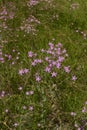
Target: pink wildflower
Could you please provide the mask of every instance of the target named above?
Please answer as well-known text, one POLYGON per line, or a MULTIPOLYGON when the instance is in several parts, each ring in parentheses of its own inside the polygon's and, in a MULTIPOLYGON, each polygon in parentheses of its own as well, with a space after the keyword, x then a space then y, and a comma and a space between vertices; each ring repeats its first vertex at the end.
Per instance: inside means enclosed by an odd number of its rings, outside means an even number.
POLYGON ((79 125, 75 123, 74 127, 75 125, 76 129, 78 126, 79 125))
POLYGON ((24 72, 25 74, 29 72, 29 69, 26 69, 25 67, 24 72))
POLYGON ((25 110, 28 108, 25 106, 21 107, 25 110))
POLYGON ((34 91, 30 91, 30 94, 33 95, 34 93, 34 91))
POLYGON ((55 72, 50 73, 52 74, 52 77, 56 77, 57 75, 57 73, 55 72))
POLYGON ((50 67, 46 67, 45 69, 45 73, 46 72, 50 73, 51 70, 50 67))
POLYGON ((70 66, 65 66, 64 69, 66 73, 69 73, 70 71, 70 66))
POLYGON ((58 60, 59 62, 63 62, 65 58, 63 56, 59 56, 58 60))
POLYGON ((72 80, 75 81, 77 80, 77 77, 76 76, 72 76, 72 80))
POLYGON ((24 70, 22 69, 20 70, 19 71, 19 75, 23 75, 24 74, 24 70))
POLYGON ((37 65, 36 64, 36 62, 35 61, 30 64, 33 66, 37 65))
POLYGON ((20 86, 18 89, 21 91, 23 88, 20 86))
POLYGON ((18 125, 18 123, 14 123, 14 125, 12 126, 17 127, 18 125))
POLYGON ((7 109, 4 111, 7 113, 10 111, 7 109))
POLYGON ((30 92, 28 91, 27 90, 26 95, 30 95, 30 92))
POLYGON ((75 112, 71 112, 71 116, 76 116, 76 113, 75 112))
POLYGON ((81 128, 76 129, 79 130, 81 130, 81 128))
POLYGON ((43 49, 41 49, 41 52, 45 52, 45 50, 43 49))
POLYGON ((33 57, 33 52, 31 51, 28 52, 28 57, 31 57, 29 58, 33 57))
POLYGON ((58 68, 59 69, 61 65, 62 64, 58 63, 56 64, 56 68, 58 68))
POLYGON ((31 112, 33 110, 33 106, 30 106, 29 109, 31 112))
POLYGON ((36 75, 36 80, 37 82, 41 81, 41 77, 38 75, 36 75))
POLYGON ((83 113, 87 112, 86 111, 86 107, 83 107, 82 112, 83 113))

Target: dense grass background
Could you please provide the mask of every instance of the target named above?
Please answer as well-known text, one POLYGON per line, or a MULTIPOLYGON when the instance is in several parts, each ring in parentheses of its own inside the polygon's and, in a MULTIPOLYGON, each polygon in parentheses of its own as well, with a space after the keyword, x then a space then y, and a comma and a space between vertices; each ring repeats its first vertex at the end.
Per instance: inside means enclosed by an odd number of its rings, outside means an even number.
MULTIPOLYGON (((86 112, 82 112, 84 104, 87 100, 87 39, 87 0, 49 0, 48 1, 44 0, 38 1, 38 3, 34 5, 29 5, 29 3, 33 1, 25 0, 5 0, 7 1, 0 0, 0 130, 61 130, 81 130, 86 130, 87 114, 86 112), (74 83, 71 79, 70 74, 65 73, 64 70, 59 71, 57 77, 53 78, 48 75, 49 74, 44 73, 43 68, 45 65, 36 66, 35 68, 31 66, 31 60, 28 56, 28 51, 32 51, 38 54, 38 58, 43 58, 43 54, 39 51, 43 48, 47 50, 49 41, 56 45, 58 43, 62 43, 64 48, 66 49, 69 56, 66 59, 63 64, 63 66, 70 66, 71 70, 71 75, 76 75, 77 79, 74 83), (35 81, 35 77, 33 76, 38 70, 43 76, 43 80, 39 83, 35 81), (22 76, 18 74, 19 70, 23 68, 27 68, 32 71, 28 74, 22 76), (29 24, 32 24, 34 30, 32 30, 28 33, 27 31, 30 20, 32 16, 36 19, 29 24), (28 95, 25 93, 29 91, 34 91, 34 94, 28 95), (71 112, 75 112, 77 116, 71 116, 71 112), (6 54, 13 56, 10 60, 6 54), (21 26, 26 28, 23 30, 20 29, 21 26), (40 21, 39 25, 35 20, 40 21), (79 127, 74 127, 76 123, 79 127), (6 12, 2 13, 5 8, 6 12), (29 18, 28 23, 25 21, 29 18), (4 60, 1 59, 3 56, 4 60), (22 90, 19 88, 22 87, 22 90), (16 58, 19 57, 19 59, 16 58)), ((44 54, 44 57, 48 55, 44 54)))

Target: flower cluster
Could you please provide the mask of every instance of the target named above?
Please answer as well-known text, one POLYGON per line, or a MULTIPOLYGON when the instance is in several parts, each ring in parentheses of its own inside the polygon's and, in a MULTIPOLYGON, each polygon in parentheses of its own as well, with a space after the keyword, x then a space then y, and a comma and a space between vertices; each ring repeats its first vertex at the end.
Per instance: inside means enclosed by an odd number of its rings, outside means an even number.
POLYGON ((12 65, 16 64, 19 60, 20 58, 20 52, 16 51, 18 50, 12 49, 10 53, 3 54, 4 59, 5 63, 7 61, 12 65))
POLYGON ((8 3, 8 7, 8 8, 6 6, 3 6, 0 12, 0 18, 1 20, 5 20, 6 21, 8 19, 13 19, 15 15, 15 11, 16 9, 15 5, 11 2, 8 3), (8 10, 9 7, 10 11, 8 11, 8 10))
POLYGON ((4 30, 8 28, 8 26, 6 22, 7 20, 12 19, 13 19, 15 15, 15 12, 16 8, 14 4, 13 6, 13 4, 9 2, 8 5, 8 8, 6 6, 3 6, 0 11, 0 22, 1 20, 0 24, 0 28, 4 29, 4 30), (10 11, 8 11, 8 10, 9 7, 10 11))
MULTIPOLYGON (((50 74, 51 77, 54 78, 52 77, 57 77, 59 75, 59 71, 61 71, 65 72, 69 74, 71 71, 71 69, 69 65, 65 66, 63 65, 65 64, 63 64, 66 59, 68 56, 66 49, 64 49, 62 44, 60 43, 56 44, 56 45, 50 42, 48 44, 49 48, 46 50, 47 49, 42 49, 40 50, 41 56, 40 58, 36 58, 40 56, 39 55, 31 51, 28 52, 28 55, 29 59, 32 59, 28 61, 32 62, 30 63, 32 68, 31 69, 32 71, 33 67, 39 66, 37 65, 41 65, 40 70, 39 68, 39 73, 36 69, 35 76, 35 78, 37 82, 39 82, 43 79, 43 75, 40 72, 41 69, 44 73, 48 74, 46 73, 50 74)), ((72 81, 76 81, 77 79, 78 78, 74 75, 72 75, 71 78, 72 81)), ((19 72, 20 76, 21 75, 25 73, 23 69, 22 68, 19 72)))
POLYGON ((25 32, 28 33, 33 33, 31 34, 36 35, 36 31, 35 27, 39 24, 40 24, 40 21, 36 19, 32 14, 29 18, 25 19, 21 25, 20 29, 25 32))

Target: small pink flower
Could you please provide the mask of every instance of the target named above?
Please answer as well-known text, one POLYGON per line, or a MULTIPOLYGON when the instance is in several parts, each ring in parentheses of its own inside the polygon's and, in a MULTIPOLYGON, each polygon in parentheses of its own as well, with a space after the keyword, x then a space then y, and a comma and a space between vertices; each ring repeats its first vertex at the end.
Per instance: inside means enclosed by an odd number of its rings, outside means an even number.
POLYGON ((60 63, 56 63, 56 68, 60 69, 61 64, 60 63))
POLYGON ((31 65, 34 66, 36 65, 36 62, 32 62, 31 65))
POLYGON ((59 47, 57 48, 55 48, 56 54, 59 55, 61 54, 61 48, 59 47))
POLYGON ((70 71, 70 66, 65 66, 64 69, 66 73, 69 73, 70 71))
POLYGON ((5 94, 5 91, 2 91, 2 94, 5 94))
POLYGON ((56 61, 52 61, 52 65, 56 65, 56 61))
POLYGON ((25 110, 28 108, 25 106, 21 107, 25 110))
POLYGON ((66 49, 62 49, 64 50, 61 52, 65 54, 66 53, 66 49))
POLYGON ((34 91, 30 91, 30 94, 33 95, 34 93, 34 91))
POLYGON ((24 88, 20 87, 17 89, 21 90, 24 88))
POLYGON ((5 91, 2 91, 1 93, 1 97, 4 97, 5 95, 5 91))
POLYGON ((18 123, 14 123, 13 126, 16 127, 18 126, 18 123))
POLYGON ((20 55, 20 52, 18 52, 18 55, 20 55))
POLYGON ((8 56, 9 61, 12 57, 11 55, 8 55, 8 56))
POLYGON ((71 116, 76 116, 76 113, 75 112, 71 112, 71 116))
POLYGON ((54 44, 52 43, 48 43, 49 46, 52 51, 54 48, 54 44))
POLYGON ((36 80, 37 82, 41 81, 41 77, 38 75, 36 75, 36 80))
POLYGON ((33 111, 33 106, 30 106, 29 109, 31 111, 33 111))
POLYGON ((51 73, 52 77, 56 77, 57 75, 57 73, 55 72, 53 72, 51 73))
POLYGON ((54 44, 50 42, 47 44, 51 47, 52 46, 54 46, 54 44))
POLYGON ((28 73, 29 71, 30 70, 25 68, 24 71, 24 73, 28 73))
POLYGON ((22 69, 20 70, 19 71, 19 75, 23 75, 24 74, 24 70, 22 69))
POLYGON ((1 56, 0 61, 4 61, 4 57, 3 59, 1 56))
POLYGON ((14 61, 10 64, 14 65, 16 63, 14 61))
POLYGON ((28 57, 31 57, 29 58, 33 57, 33 52, 31 51, 28 52, 28 57))
POLYGON ((49 57, 45 57, 45 60, 48 61, 49 61, 49 57))
POLYGON ((18 60, 19 58, 17 55, 16 59, 18 60))
POLYGON ((43 49, 41 49, 41 52, 45 52, 45 50, 43 49))
POLYGON ((36 125, 39 127, 42 125, 39 123, 36 125))
POLYGON ((14 49, 11 51, 15 52, 17 50, 14 49))
POLYGON ((49 65, 50 69, 54 66, 50 63, 49 65))
POLYGON ((59 43, 55 46, 58 47, 62 47, 62 43, 59 43))
POLYGON ((74 74, 74 76, 72 76, 72 80, 75 81, 77 80, 77 78, 74 74))
POLYGON ((78 126, 79 125, 75 123, 74 127, 75 125, 76 129, 78 126))
POLYGON ((59 56, 58 60, 59 62, 63 62, 65 58, 63 56, 59 56))
POLYGON ((38 59, 34 59, 34 62, 37 63, 38 63, 38 59))
POLYGON ((10 111, 7 109, 4 111, 7 113, 10 111))
POLYGON ((84 108, 83 106, 82 113, 85 113, 87 111, 85 106, 84 108))
POLYGON ((28 91, 27 90, 26 95, 30 95, 30 92, 28 91))
POLYGON ((81 128, 76 129, 79 130, 81 130, 81 128))

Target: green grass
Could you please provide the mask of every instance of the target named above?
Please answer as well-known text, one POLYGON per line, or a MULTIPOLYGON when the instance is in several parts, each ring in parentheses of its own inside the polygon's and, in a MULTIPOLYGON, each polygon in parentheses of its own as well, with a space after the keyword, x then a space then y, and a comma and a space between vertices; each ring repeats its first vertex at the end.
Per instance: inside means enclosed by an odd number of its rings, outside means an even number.
POLYGON ((38 4, 34 6, 29 8, 27 5, 28 0, 20 0, 22 1, 16 0, 10 1, 8 0, 4 3, 0 0, 0 44, 3 48, 0 47, 0 52, 2 52, 2 57, 0 54, 0 58, 5 57, 5 62, 2 64, 0 60, 0 130, 61 130, 79 130, 74 127, 76 121, 79 125, 79 127, 83 126, 85 130, 87 129, 87 127, 81 120, 87 120, 87 113, 82 113, 82 111, 85 101, 87 101, 87 40, 87 4, 86 0, 71 0, 73 1, 67 0, 49 0, 52 2, 46 2, 42 1, 38 3, 38 4), (70 74, 65 73, 62 69, 60 71, 54 70, 58 72, 58 76, 52 79, 49 74, 46 74, 43 70, 46 63, 41 64, 36 66, 35 68, 31 66, 31 60, 28 56, 28 51, 32 51, 38 54, 38 58, 43 58, 47 56, 47 54, 43 54, 39 51, 43 48, 47 50, 49 41, 56 45, 59 41, 67 51, 68 55, 69 55, 63 63, 63 66, 70 66, 71 70, 70 74), (23 23, 23 20, 33 15, 36 19, 40 21, 40 24, 33 23, 36 35, 33 35, 33 32, 27 33, 21 30, 20 27, 23 23), (42 81, 39 83, 36 83, 34 74, 38 71, 43 76, 42 81), (30 71, 30 73, 20 76, 18 73, 21 68, 28 68, 30 71), (74 83, 71 79, 71 75, 76 75, 77 79, 74 83), (34 94, 29 96, 26 95, 26 91, 34 91, 34 94), (78 4, 77 9, 70 8, 72 4, 78 4), (7 11, 7 15, 1 13, 3 9, 3 5, 7 11), (11 12, 15 13, 13 19, 10 19, 9 16, 11 12), (11 55, 12 59, 10 60, 4 56, 6 54, 11 55), (75 112, 77 113, 75 117, 70 115, 71 112, 75 112), (1 95, 2 91, 5 91, 5 94, 2 98, 1 95), (7 19, 6 21, 1 17, 3 14, 7 19), (33 110, 29 110, 29 106, 33 106, 33 110), (24 88, 21 91, 18 89, 20 86, 24 88), (7 26, 5 29, 3 26, 4 22, 7 26), (82 33, 82 31, 86 35, 85 39, 82 33), (18 123, 18 126, 14 126, 15 123, 18 123), (23 109, 23 106, 26 106, 26 109, 23 109), (15 52, 11 51, 15 48, 15 52), (7 43, 2 42, 7 40, 7 43), (9 111, 6 114, 6 109, 9 111), (15 58, 19 56, 18 60, 15 58), (77 29, 80 32, 76 32, 77 29), (12 62, 16 63, 12 65, 12 62), (15 6, 13 10, 13 5, 15 6), (17 53, 20 52, 20 54, 17 53))

